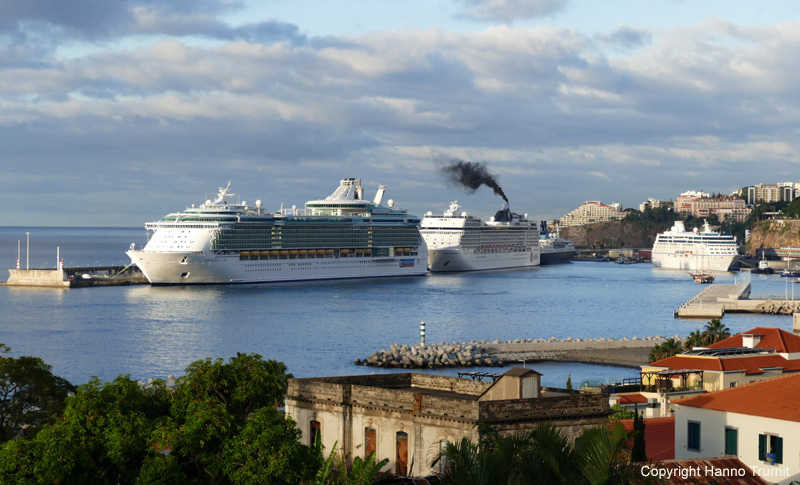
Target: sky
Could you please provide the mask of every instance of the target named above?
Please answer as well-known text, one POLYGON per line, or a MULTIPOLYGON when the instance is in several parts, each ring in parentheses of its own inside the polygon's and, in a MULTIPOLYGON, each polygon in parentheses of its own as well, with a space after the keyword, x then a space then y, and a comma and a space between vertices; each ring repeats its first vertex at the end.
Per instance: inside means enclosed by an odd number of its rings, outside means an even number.
POLYGON ((727 193, 755 183, 800 182, 800 88, 800 5, 794 1, 586 0, 342 0, 335 2, 303 0, 0 0, 0 226, 137 226, 210 198, 229 181, 237 199, 275 209, 329 196, 343 177, 361 178, 369 199, 381 183, 398 206, 418 215, 442 211, 455 199, 468 211, 488 218, 503 202, 486 187, 472 192, 450 184, 440 168, 454 159, 485 164, 509 198, 512 210, 537 219, 557 219, 589 199, 636 208, 649 197, 668 200, 687 190, 727 193))

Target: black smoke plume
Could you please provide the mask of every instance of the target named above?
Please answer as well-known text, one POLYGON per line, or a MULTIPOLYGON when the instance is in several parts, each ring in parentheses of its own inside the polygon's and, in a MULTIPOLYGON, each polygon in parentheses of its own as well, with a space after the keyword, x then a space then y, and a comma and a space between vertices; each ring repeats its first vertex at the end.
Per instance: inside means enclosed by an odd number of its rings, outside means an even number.
POLYGON ((471 162, 454 159, 452 161, 442 166, 441 171, 454 183, 459 184, 469 189, 473 192, 483 185, 492 188, 495 194, 500 196, 508 203, 508 199, 492 174, 490 174, 486 165, 478 162, 471 162))

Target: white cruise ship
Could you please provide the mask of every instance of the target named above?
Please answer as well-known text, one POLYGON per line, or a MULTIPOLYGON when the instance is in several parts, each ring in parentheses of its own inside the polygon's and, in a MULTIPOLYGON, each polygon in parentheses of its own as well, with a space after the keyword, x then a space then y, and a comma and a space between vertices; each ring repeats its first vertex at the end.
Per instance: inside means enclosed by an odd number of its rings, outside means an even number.
POLYGON ((307 202, 304 209, 282 210, 272 214, 263 210, 260 199, 254 206, 231 201, 230 185, 220 189, 216 200, 165 216, 161 221, 148 223, 144 227, 153 234, 144 248, 138 250, 132 245, 127 254, 153 285, 256 283, 417 275, 427 274, 427 252, 419 230, 420 219, 395 208, 392 199, 382 206, 385 187, 380 186, 373 201, 364 200, 360 179, 346 178, 331 196, 321 200, 307 202))
POLYGON ((420 230, 428 249, 428 264, 431 272, 446 272, 488 270, 537 266, 540 264, 539 233, 537 225, 527 220, 527 215, 521 216, 510 211, 507 204, 488 222, 482 222, 480 218, 461 211, 457 202, 452 202, 443 215, 435 215, 429 211, 422 220, 420 230))
POLYGON ((728 271, 738 254, 736 239, 733 235, 713 232, 707 222, 704 223, 703 230, 686 231, 683 221, 676 221, 671 229, 657 235, 652 251, 651 259, 654 266, 672 269, 679 269, 693 271, 728 271))

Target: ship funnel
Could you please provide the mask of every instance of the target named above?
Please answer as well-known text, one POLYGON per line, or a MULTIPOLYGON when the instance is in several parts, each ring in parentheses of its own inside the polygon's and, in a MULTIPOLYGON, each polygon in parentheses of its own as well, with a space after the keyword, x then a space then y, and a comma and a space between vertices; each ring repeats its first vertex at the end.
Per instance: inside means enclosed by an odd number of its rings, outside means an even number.
POLYGON ((355 198, 358 200, 363 200, 363 197, 364 193, 363 188, 361 184, 361 180, 360 178, 356 180, 356 185, 355 198))
POLYGON ((380 184, 373 201, 375 204, 380 205, 382 202, 384 195, 386 187, 382 184, 380 184))

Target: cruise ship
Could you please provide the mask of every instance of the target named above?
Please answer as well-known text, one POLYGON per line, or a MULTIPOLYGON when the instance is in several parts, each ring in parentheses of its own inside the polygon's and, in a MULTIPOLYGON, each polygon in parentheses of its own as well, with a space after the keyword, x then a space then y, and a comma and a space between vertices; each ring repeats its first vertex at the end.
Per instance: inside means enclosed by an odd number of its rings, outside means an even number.
POLYGON ((454 200, 441 216, 428 212, 422 220, 420 231, 428 248, 428 264, 431 272, 448 272, 490 270, 538 266, 540 262, 540 253, 538 241, 539 234, 537 225, 528 221, 527 214, 523 216, 511 212, 506 203, 490 221, 484 222, 478 217, 462 212, 458 202, 454 200))
POLYGON ((693 271, 728 271, 738 254, 738 249, 735 237, 729 234, 724 234, 711 231, 709 224, 705 222, 702 230, 686 231, 683 221, 676 221, 671 229, 657 235, 652 251, 651 259, 654 266, 672 269, 679 269, 693 271))
POLYGON ((556 233, 554 237, 549 234, 546 221, 541 221, 541 226, 539 239, 539 243, 541 254, 541 265, 568 263, 575 253, 575 247, 572 241, 559 237, 557 226, 556 233))
POLYGON ((175 285, 257 283, 420 275, 427 274, 427 251, 419 230, 420 219, 394 207, 394 203, 390 198, 383 206, 385 187, 381 185, 372 201, 363 199, 364 192, 360 179, 345 178, 329 198, 307 202, 302 209, 294 207, 272 213, 265 211, 259 199, 252 207, 245 202, 237 203, 231 200, 230 184, 220 188, 216 199, 180 212, 170 213, 161 220, 145 224, 148 234, 152 233, 143 249, 135 249, 133 244, 127 254, 153 285, 175 285))

